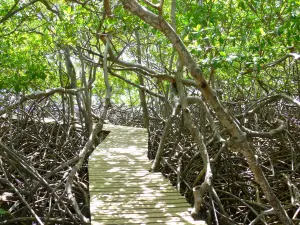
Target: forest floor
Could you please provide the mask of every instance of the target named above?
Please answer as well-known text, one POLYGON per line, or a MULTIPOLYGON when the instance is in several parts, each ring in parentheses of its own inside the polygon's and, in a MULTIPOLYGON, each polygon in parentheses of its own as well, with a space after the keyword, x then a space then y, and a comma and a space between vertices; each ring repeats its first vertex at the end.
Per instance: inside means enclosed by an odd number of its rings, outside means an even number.
MULTIPOLYGON (((43 107, 24 113, 20 113, 17 120, 7 117, 0 120, 0 133, 1 141, 7 149, 0 159, 0 224, 35 224, 36 218, 32 211, 47 224, 81 224, 78 216, 71 206, 66 194, 65 186, 68 175, 73 166, 78 160, 78 155, 87 141, 87 131, 77 128, 73 130, 69 124, 64 125, 57 123, 44 123, 44 118, 58 118, 54 110, 50 112, 43 107)), ((212 161, 214 177, 213 185, 227 214, 222 213, 210 194, 205 198, 203 218, 208 220, 212 217, 211 213, 215 213, 220 221, 211 220, 210 224, 249 224, 251 220, 254 224, 280 224, 276 216, 267 216, 269 212, 263 212, 270 207, 254 179, 245 159, 239 154, 228 151, 222 144, 215 141, 208 125, 201 128, 212 161)), ((276 122, 272 119, 275 115, 286 118, 287 126, 284 132, 272 138, 252 138, 253 146, 266 176, 277 196, 285 206, 289 216, 296 221, 300 219, 300 140, 300 114, 296 107, 286 104, 281 104, 261 109, 256 117, 244 118, 244 122, 253 128, 265 131, 276 128, 276 122)), ((188 132, 183 126, 182 120, 179 116, 168 135, 163 156, 163 161, 160 170, 192 205, 193 201, 192 187, 201 183, 202 160, 194 142, 188 132)), ((109 111, 107 122, 118 125, 137 127, 142 127, 143 120, 141 109, 123 106, 114 106, 109 111)), ((89 204, 87 159, 74 178, 72 190, 82 214, 89 218, 89 204)), ((153 160, 157 151, 164 124, 164 119, 158 118, 151 122, 148 154, 149 160, 153 160)), ((194 118, 200 120, 199 108, 193 109, 194 118)), ((230 109, 238 115, 238 106, 232 104, 230 109)), ((99 138, 104 139, 107 133, 102 132, 99 138)))

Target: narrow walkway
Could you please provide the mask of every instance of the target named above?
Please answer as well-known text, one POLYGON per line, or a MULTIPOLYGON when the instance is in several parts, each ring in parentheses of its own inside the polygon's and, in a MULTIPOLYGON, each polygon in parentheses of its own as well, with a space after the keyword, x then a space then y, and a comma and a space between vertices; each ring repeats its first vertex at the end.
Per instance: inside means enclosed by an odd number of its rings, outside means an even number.
POLYGON ((152 173, 148 172, 151 165, 147 157, 148 145, 148 136, 146 129, 109 125, 104 125, 103 130, 111 131, 104 141, 95 149, 89 159, 89 183, 90 199, 91 225, 110 224, 120 225, 127 224, 204 224, 206 222, 194 221, 189 214, 187 209, 191 207, 184 199, 161 173, 152 173))

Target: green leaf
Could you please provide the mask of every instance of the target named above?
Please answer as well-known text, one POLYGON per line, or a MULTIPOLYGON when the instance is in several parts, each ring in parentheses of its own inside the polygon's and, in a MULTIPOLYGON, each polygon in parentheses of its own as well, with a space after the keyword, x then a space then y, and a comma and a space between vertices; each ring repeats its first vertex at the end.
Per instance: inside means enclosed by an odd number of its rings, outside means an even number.
POLYGON ((226 57, 226 53, 222 51, 218 53, 223 57, 226 57))
POLYGON ((193 28, 194 31, 199 32, 201 28, 201 25, 199 24, 197 24, 197 26, 193 28))
POLYGON ((259 30, 262 36, 265 36, 266 34, 263 29, 264 28, 259 28, 259 30))
POLYGON ((189 41, 189 35, 188 35, 184 37, 184 41, 189 41))
POLYGON ((0 215, 3 215, 8 213, 9 212, 1 208, 0 209, 0 215))
POLYGON ((240 1, 238 5, 240 7, 244 10, 246 10, 245 3, 244 1, 240 1))

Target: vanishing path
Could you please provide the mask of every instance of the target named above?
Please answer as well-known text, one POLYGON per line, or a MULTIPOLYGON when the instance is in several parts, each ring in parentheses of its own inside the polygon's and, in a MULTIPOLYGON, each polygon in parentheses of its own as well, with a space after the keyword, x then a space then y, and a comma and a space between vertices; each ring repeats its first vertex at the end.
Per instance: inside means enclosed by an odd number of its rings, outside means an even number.
POLYGON ((148 145, 148 136, 146 129, 120 126, 109 125, 105 124, 103 130, 110 131, 110 133, 106 138, 94 151, 89 159, 89 183, 90 199, 91 221, 91 225, 110 224, 120 225, 126 224, 206 224, 200 221, 193 221, 188 212, 189 205, 184 198, 173 187, 168 180, 163 177, 161 173, 151 173, 148 171, 151 165, 147 157, 148 145))

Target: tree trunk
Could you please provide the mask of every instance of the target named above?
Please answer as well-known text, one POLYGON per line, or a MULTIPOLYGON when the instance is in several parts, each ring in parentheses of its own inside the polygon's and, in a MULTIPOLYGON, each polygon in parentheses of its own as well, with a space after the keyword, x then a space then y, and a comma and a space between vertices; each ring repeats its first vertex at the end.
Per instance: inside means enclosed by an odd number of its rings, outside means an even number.
POLYGON ((164 145, 166 141, 166 139, 169 133, 169 130, 171 127, 173 119, 175 118, 178 113, 180 108, 178 104, 173 108, 173 112, 172 114, 168 119, 164 127, 163 133, 162 133, 159 145, 155 158, 154 162, 153 162, 151 170, 154 172, 158 172, 160 164, 164 150, 164 145))
MULTIPOLYGON (((149 116, 147 107, 145 91, 141 89, 139 89, 140 102, 143 112, 143 118, 144 126, 148 131, 149 134, 149 116)), ((141 64, 141 46, 139 34, 138 30, 135 30, 135 34, 137 43, 137 51, 138 63, 141 64)), ((139 84, 142 86, 144 86, 144 81, 143 76, 139 74, 138 76, 139 80, 139 84)))
POLYGON ((188 108, 188 102, 182 81, 182 71, 183 67, 179 61, 179 65, 175 75, 178 92, 184 120, 184 124, 191 134, 193 139, 196 143, 203 162, 203 169, 205 172, 205 176, 204 180, 201 185, 197 186, 193 188, 194 200, 194 207, 192 213, 192 217, 195 219, 200 212, 204 201, 204 194, 209 190, 211 190, 211 184, 213 176, 208 152, 204 143, 203 136, 197 128, 194 123, 192 117, 188 108))

